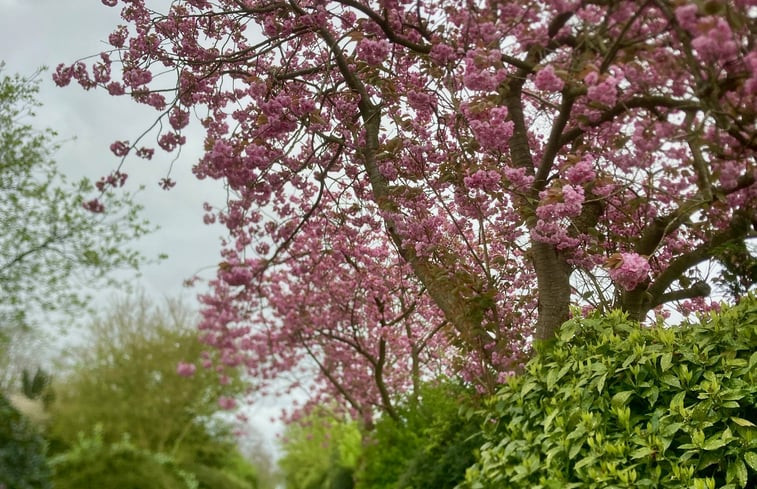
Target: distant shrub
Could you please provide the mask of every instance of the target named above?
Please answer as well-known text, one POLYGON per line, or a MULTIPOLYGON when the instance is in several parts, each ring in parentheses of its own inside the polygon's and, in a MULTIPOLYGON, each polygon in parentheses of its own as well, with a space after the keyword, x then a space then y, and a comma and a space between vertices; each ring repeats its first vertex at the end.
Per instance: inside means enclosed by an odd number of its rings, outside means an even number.
POLYGON ((357 489, 452 489, 463 480, 466 468, 475 461, 474 453, 482 441, 477 435, 481 427, 477 419, 466 419, 460 415, 460 409, 470 402, 470 393, 455 384, 445 383, 423 385, 417 402, 408 398, 397 407, 399 420, 386 416, 377 421, 375 429, 368 435, 363 454, 363 464, 357 475, 357 489))
POLYGON ((703 319, 701 323, 669 328, 644 328, 626 319, 622 313, 572 320, 562 326, 557 343, 531 360, 523 374, 512 378, 488 404, 483 446, 477 464, 468 469, 465 487, 478 489, 491 488, 656 488, 733 489, 757 486, 757 300, 749 296, 740 305, 703 319))
POLYGON ((129 489, 199 489, 194 475, 180 469, 172 458, 164 455, 137 448, 126 439, 120 442, 110 444, 103 442, 101 432, 96 430, 93 436, 80 436, 79 440, 70 450, 52 458, 51 463, 54 470, 54 489, 108 488, 129 489))
POLYGON ((46 449, 46 443, 34 426, 17 410, 13 407, 5 396, 0 393, 0 489, 50 489, 50 472, 45 455, 46 449))

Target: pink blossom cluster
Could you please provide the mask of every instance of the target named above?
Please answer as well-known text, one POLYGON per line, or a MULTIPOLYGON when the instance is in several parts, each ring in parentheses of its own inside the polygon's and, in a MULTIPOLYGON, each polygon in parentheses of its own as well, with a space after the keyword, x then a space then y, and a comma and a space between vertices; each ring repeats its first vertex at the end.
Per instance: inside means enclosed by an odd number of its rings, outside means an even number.
POLYGON ((196 371, 196 366, 192 363, 182 362, 178 362, 176 370, 177 374, 184 377, 190 377, 194 375, 196 371))
POLYGON ((746 94, 757 98, 757 51, 751 51, 745 58, 745 63, 747 70, 750 75, 748 79, 744 83, 744 87, 746 94))
POLYGON ((131 147, 128 141, 115 141, 110 145, 110 149, 113 154, 118 157, 123 157, 127 155, 130 151, 131 147))
POLYGON ((583 187, 570 184, 565 184, 558 188, 551 188, 540 193, 540 197, 542 202, 536 210, 536 214, 540 219, 551 220, 559 220, 565 218, 577 217, 581 212, 585 197, 583 187))
POLYGON ((136 88, 147 84, 152 81, 152 73, 148 70, 135 67, 124 71, 123 76, 123 81, 125 85, 136 88))
POLYGON ((597 72, 592 71, 583 78, 588 87, 586 96, 589 101, 606 106, 611 106, 615 104, 618 98, 618 90, 617 86, 620 80, 616 77, 611 75, 600 77, 597 72))
POLYGON ((594 181, 596 175, 592 161, 590 156, 586 156, 568 168, 565 172, 565 176, 569 183, 575 186, 585 184, 594 181))
POLYGON ((114 188, 123 187, 128 177, 127 174, 120 171, 115 171, 106 177, 102 177, 95 185, 98 191, 102 192, 110 188, 114 188))
POLYGON ((525 168, 519 167, 514 168, 510 166, 504 166, 501 171, 505 177, 510 183, 514 190, 522 190, 530 188, 534 180, 534 176, 528 173, 528 172, 525 168))
POLYGON ((476 113, 471 107, 467 105, 463 107, 463 113, 468 119, 470 128, 478 142, 484 150, 502 152, 506 152, 513 133, 514 122, 507 120, 508 111, 506 107, 497 106, 476 113))
POLYGON ((636 253, 625 253, 614 254, 610 259, 611 267, 609 271, 610 277, 614 282, 624 289, 628 291, 635 289, 641 283, 648 279, 651 269, 648 259, 636 253))
POLYGON ((575 236, 571 236, 563 223, 556 221, 539 219, 534 227, 530 229, 530 234, 533 239, 540 242, 554 245, 559 251, 575 249, 581 244, 581 240, 575 236))
POLYGON ((375 40, 377 39, 364 38, 358 43, 357 52, 358 57, 370 65, 379 65, 388 57, 390 50, 390 43, 384 39, 375 40))
POLYGON ((432 45, 429 55, 432 60, 438 65, 445 66, 449 63, 455 60, 457 57, 454 49, 448 45, 439 42, 432 45))
POLYGON ((704 62, 712 62, 723 63, 735 57, 739 51, 739 46, 734 40, 732 31, 727 21, 721 17, 717 17, 714 21, 714 24, 692 40, 692 45, 698 55, 704 62))
POLYGON ((472 90, 481 91, 492 91, 507 78, 508 74, 506 69, 502 68, 500 59, 501 53, 497 50, 486 50, 480 49, 468 53, 464 61, 465 65, 465 70, 463 76, 463 81, 466 87, 472 90))
POLYGON ((498 171, 480 169, 468 176, 464 177, 464 184, 469 189, 480 189, 486 192, 492 192, 498 190, 501 185, 501 176, 498 171))
POLYGON ((554 68, 551 64, 544 67, 537 72, 534 78, 534 83, 539 90, 554 92, 558 92, 562 90, 564 86, 564 82, 555 72, 554 68))
POLYGON ((163 134, 159 137, 158 142, 159 146, 165 151, 170 152, 182 145, 186 143, 186 137, 182 135, 172 132, 168 132, 163 134))
POLYGON ((172 128, 177 131, 182 129, 189 124, 189 111, 176 106, 169 112, 169 122, 172 128))
POLYGON ((105 207, 99 199, 93 199, 82 203, 82 207, 90 212, 97 214, 105 212, 105 207))

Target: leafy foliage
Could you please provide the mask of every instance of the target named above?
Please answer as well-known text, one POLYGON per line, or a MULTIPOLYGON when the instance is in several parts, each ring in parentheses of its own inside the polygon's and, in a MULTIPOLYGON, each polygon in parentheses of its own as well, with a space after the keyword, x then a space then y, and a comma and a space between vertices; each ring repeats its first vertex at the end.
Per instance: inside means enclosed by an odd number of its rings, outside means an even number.
POLYGON ((284 454, 279 463, 287 489, 351 489, 354 484, 353 475, 360 457, 362 436, 357 424, 353 421, 342 419, 324 409, 315 411, 305 418, 289 425, 284 437, 284 454))
POLYGON ((140 216, 141 207, 133 203, 129 194, 104 193, 99 201, 108 211, 95 213, 85 209, 86 195, 95 191, 95 186, 85 179, 71 183, 60 173, 51 157, 57 148, 54 131, 37 131, 29 122, 34 115, 38 83, 35 79, 4 75, 0 63, 0 226, 3 231, 0 236, 0 354, 4 348, 2 344, 16 329, 28 329, 36 315, 54 310, 67 313, 78 311, 86 304, 88 287, 101 285, 108 280, 107 273, 118 268, 137 268, 145 258, 123 244, 149 232, 150 228, 140 216))
MULTIPOLYGON (((90 340, 75 351, 76 363, 70 374, 60 379, 56 385, 58 399, 52 408, 53 422, 50 435, 66 440, 76 440, 77 433, 90 431, 95 424, 102 424, 102 435, 106 443, 117 443, 124 433, 129 433, 135 445, 160 452, 180 453, 185 440, 198 451, 207 440, 205 424, 210 416, 219 410, 218 399, 223 394, 232 395, 241 388, 239 382, 234 380, 234 371, 228 370, 229 382, 224 385, 218 382, 218 374, 214 369, 198 368, 190 378, 177 375, 177 365, 181 362, 201 362, 203 347, 190 327, 193 319, 186 307, 178 303, 168 303, 163 307, 158 307, 145 297, 131 297, 117 303, 108 311, 89 325, 90 340)), ((206 456, 213 458, 210 448, 205 448, 206 456)))
POLYGON ((550 349, 545 349, 527 364, 525 373, 511 379, 488 404, 485 438, 477 465, 468 470, 466 488, 693 488, 698 489, 755 487, 757 483, 757 300, 750 295, 737 306, 702 319, 700 323, 645 329, 621 313, 571 320, 561 327, 557 343, 550 349))
POLYGON ((70 450, 51 459, 51 463, 55 471, 54 481, 56 489, 73 489, 103 487, 125 489, 198 489, 198 484, 193 475, 181 469, 173 458, 138 448, 126 438, 116 443, 107 443, 103 441, 101 429, 96 428, 91 436, 80 435, 70 450))
POLYGON ((15 409, 4 395, 0 392, 0 488, 7 489, 50 489, 50 470, 47 463, 46 454, 46 444, 43 438, 36 428, 15 409))
POLYGON ((459 412, 471 401, 470 393, 450 383, 442 383, 437 385, 427 384, 421 390, 420 399, 407 399, 398 410, 398 420, 385 415, 377 422, 374 430, 368 434, 363 454, 363 462, 357 477, 357 489, 419 489, 430 488, 441 489, 454 488, 464 477, 465 469, 475 461, 474 452, 480 444, 478 419, 474 417, 462 417, 459 412))
MULTIPOLYGON (((228 423, 213 416, 221 410, 218 404, 220 395, 232 396, 242 388, 235 370, 225 371, 226 380, 219 382, 217 370, 199 367, 188 377, 178 375, 176 367, 182 362, 201 362, 203 346, 188 326, 192 320, 186 308, 177 303, 167 303, 164 308, 157 307, 144 297, 136 297, 117 303, 110 312, 91 324, 91 339, 77 353, 78 362, 71 373, 56 384, 57 398, 51 409, 50 437, 63 460, 69 460, 71 451, 103 452, 114 466, 127 467, 129 458, 141 453, 139 460, 146 461, 146 470, 159 469, 150 460, 162 453, 196 481, 198 489, 234 489, 257 486, 255 470, 238 455, 228 423), (79 433, 90 433, 96 425, 98 430, 94 441, 81 441, 79 433), (125 435, 129 443, 123 445, 125 435)), ((105 466, 98 462, 97 467, 83 471, 91 480, 108 475, 105 466)), ((66 465, 66 476, 79 481, 76 471, 88 466, 84 461, 66 465)), ((111 487, 107 477, 91 487, 111 487)))

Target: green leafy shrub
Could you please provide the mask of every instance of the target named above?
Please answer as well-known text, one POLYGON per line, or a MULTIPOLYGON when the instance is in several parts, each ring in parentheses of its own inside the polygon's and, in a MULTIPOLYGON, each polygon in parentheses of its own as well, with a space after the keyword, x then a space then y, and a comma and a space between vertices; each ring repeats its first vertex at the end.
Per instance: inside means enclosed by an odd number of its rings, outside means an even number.
POLYGON ((353 475, 361 450, 361 434, 356 422, 341 417, 325 409, 314 412, 299 422, 291 424, 287 427, 283 444, 284 456, 278 461, 287 489, 350 489, 354 486, 353 475))
POLYGON ((358 476, 357 489, 446 489, 455 487, 464 477, 465 469, 475 461, 474 453, 480 444, 480 438, 475 435, 480 429, 478 419, 467 419, 460 416, 460 408, 470 400, 470 394, 460 387, 450 383, 426 384, 421 390, 419 400, 408 399, 397 407, 399 420, 386 416, 377 421, 375 428, 369 435, 364 449, 363 464, 358 476))
POLYGON ((54 470, 54 488, 60 489, 103 488, 134 489, 198 489, 198 483, 193 475, 181 469, 170 456, 138 448, 126 439, 112 444, 103 442, 102 431, 97 428, 92 436, 80 436, 78 442, 67 451, 52 458, 51 463, 54 470))
POLYGON ((562 326, 557 343, 531 360, 523 374, 512 378, 488 404, 485 438, 478 463, 468 470, 465 488, 656 488, 733 489, 757 486, 757 300, 750 296, 738 306, 702 320, 700 324, 687 324, 673 328, 643 328, 620 313, 569 321, 562 326))
POLYGON ((50 472, 45 455, 46 447, 45 441, 32 424, 13 407, 4 395, 0 392, 0 489, 46 489, 50 487, 50 472))

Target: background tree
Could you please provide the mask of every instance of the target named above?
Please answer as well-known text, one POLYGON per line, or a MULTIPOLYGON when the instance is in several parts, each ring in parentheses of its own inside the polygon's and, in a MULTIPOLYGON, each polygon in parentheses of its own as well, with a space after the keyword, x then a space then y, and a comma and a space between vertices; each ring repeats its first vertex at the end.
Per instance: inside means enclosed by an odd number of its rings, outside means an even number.
POLYGON ((49 489, 51 485, 51 472, 46 458, 47 444, 38 428, 18 411, 0 391, 0 488, 9 489, 49 489))
MULTIPOLYGON (((88 68, 84 62, 58 66, 54 79, 62 86, 74 79, 86 89, 101 87, 157 109, 163 122, 157 145, 169 152, 186 141, 182 132, 195 112, 206 130, 205 153, 193 169, 199 178, 224 179, 231 194, 226 209, 208 209, 206 219, 223 221, 231 232, 205 312, 206 341, 265 379, 316 362, 322 388, 364 408, 385 405, 380 386, 394 371, 397 387, 413 356, 426 353, 484 388, 491 388, 523 360, 531 338, 550 341, 574 304, 604 310, 620 307, 638 321, 668 303, 687 311, 705 308, 713 280, 707 264, 754 236, 757 79, 753 2, 746 0, 684 3, 668 0, 597 2, 587 0, 431 1, 186 0, 173 2, 165 13, 157 12, 144 0, 122 1, 123 22, 107 39, 112 47, 88 68), (428 347, 441 343, 456 345, 465 357, 459 364, 450 349, 428 347), (345 353, 330 363, 331 346, 345 353)), ((117 141, 112 147, 117 156, 150 154, 139 142, 117 141)))
MULTIPOLYGON (((122 300, 90 325, 88 341, 76 349, 72 371, 55 382, 56 400, 52 408, 48 435, 57 453, 77 452, 81 434, 89 436, 97 426, 97 435, 91 439, 103 457, 118 456, 118 467, 129 467, 119 448, 127 436, 128 446, 141 453, 165 456, 200 482, 200 488, 239 488, 257 484, 255 469, 245 462, 237 450, 230 421, 216 416, 243 389, 238 370, 209 368, 210 357, 203 354, 204 345, 199 342, 192 327, 193 316, 186 307, 172 301, 159 308, 142 296, 122 300)), ((76 472, 89 464, 87 456, 83 462, 75 462, 66 477, 76 487, 76 472)), ((108 471, 106 463, 95 473, 104 477, 108 471)))
POLYGON ((109 280, 107 274, 117 269, 129 268, 136 269, 145 259, 126 245, 127 241, 138 238, 151 230, 140 216, 140 206, 134 204, 129 195, 106 192, 97 200, 87 200, 87 195, 96 192, 96 188, 86 179, 71 183, 58 170, 52 156, 58 147, 54 132, 37 130, 32 125, 38 87, 37 75, 27 78, 6 75, 0 63, 0 225, 3 231, 0 235, 0 362, 4 367, 3 381, 5 388, 17 380, 14 365, 24 363, 9 360, 24 355, 23 346, 10 344, 22 341, 24 333, 47 312, 54 311, 65 313, 80 311, 87 301, 87 292, 109 280))
POLYGON ((284 435, 282 445, 284 453, 279 462, 282 477, 287 489, 350 489, 355 487, 354 474, 361 458, 362 438, 358 423, 326 409, 322 408, 315 410, 307 416, 289 425, 284 435))
POLYGON ((452 489, 464 480, 466 469, 475 462, 475 452, 481 444, 480 428, 482 419, 478 416, 465 414, 475 412, 477 395, 451 382, 442 380, 422 385, 419 399, 407 398, 397 406, 398 418, 383 416, 377 422, 374 430, 366 434, 359 469, 355 476, 357 489, 421 489, 425 488, 452 489))

